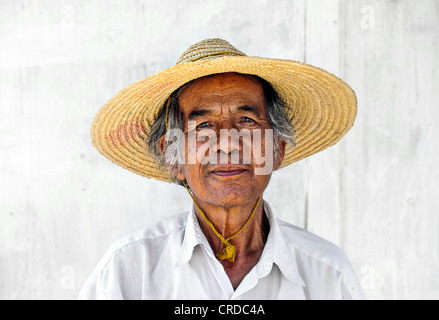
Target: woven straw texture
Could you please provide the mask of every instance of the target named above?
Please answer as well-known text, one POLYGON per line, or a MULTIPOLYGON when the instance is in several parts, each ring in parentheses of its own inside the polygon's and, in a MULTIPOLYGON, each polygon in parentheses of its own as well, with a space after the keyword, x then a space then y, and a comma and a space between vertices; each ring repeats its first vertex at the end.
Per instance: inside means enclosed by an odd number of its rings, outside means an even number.
POLYGON ((337 143, 352 127, 357 113, 357 103, 354 91, 341 79, 319 68, 296 61, 273 59, 247 56, 224 40, 218 39, 208 39, 191 46, 181 55, 176 65, 137 82, 120 91, 101 108, 96 115, 91 128, 92 143, 99 152, 114 163, 137 174, 158 180, 172 182, 169 171, 158 166, 153 156, 148 153, 145 140, 158 112, 172 93, 187 82, 205 76, 219 73, 234 72, 259 76, 269 82, 288 106, 287 114, 294 128, 296 143, 295 147, 288 145, 282 165, 284 167, 321 151, 337 143))

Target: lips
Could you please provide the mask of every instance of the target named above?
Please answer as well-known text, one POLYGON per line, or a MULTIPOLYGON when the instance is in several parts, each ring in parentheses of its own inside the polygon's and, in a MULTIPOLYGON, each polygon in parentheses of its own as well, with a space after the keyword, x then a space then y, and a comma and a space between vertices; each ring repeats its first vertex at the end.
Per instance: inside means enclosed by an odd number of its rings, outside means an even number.
POLYGON ((224 177, 232 177, 237 176, 247 171, 247 169, 243 167, 237 166, 220 166, 222 167, 213 168, 215 169, 211 170, 211 173, 217 176, 224 177))

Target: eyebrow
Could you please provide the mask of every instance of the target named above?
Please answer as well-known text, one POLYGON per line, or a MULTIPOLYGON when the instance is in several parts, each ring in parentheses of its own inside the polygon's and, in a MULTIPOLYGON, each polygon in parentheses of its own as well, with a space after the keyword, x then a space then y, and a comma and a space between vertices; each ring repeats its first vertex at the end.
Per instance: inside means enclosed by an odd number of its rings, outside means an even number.
MULTIPOLYGON (((205 109, 202 108, 191 111, 188 116, 188 120, 193 120, 191 119, 195 118, 207 115, 214 113, 214 111, 210 109, 205 109)), ((259 117, 260 115, 259 109, 255 107, 250 105, 242 105, 237 108, 238 111, 243 111, 250 112, 254 114, 259 117)))
POLYGON ((260 117, 260 113, 258 109, 258 108, 255 107, 250 105, 245 105, 238 107, 238 110, 241 111, 245 111, 250 112, 254 114, 259 117, 260 117))
POLYGON ((213 111, 212 110, 204 109, 198 109, 191 111, 188 116, 188 120, 192 120, 194 118, 206 115, 206 114, 213 113, 213 111))

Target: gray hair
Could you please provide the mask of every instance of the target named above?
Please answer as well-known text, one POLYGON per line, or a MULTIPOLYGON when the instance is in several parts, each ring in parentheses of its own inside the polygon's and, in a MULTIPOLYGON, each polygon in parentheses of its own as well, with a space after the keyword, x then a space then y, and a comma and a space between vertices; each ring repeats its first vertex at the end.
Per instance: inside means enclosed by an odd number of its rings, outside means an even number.
MULTIPOLYGON (((279 144, 281 140, 295 147, 294 129, 286 112, 287 106, 274 89, 267 81, 257 76, 251 75, 245 75, 255 79, 260 82, 263 88, 267 118, 273 129, 273 138, 274 140, 273 149, 275 159, 280 148, 279 144)), ((166 117, 167 101, 160 110, 152 126, 146 142, 148 151, 153 155, 161 168, 167 168, 167 165, 174 166, 178 165, 176 161, 168 164, 166 162, 164 154, 170 153, 177 156, 180 148, 178 143, 165 144, 165 153, 160 151, 160 138, 167 133, 166 122, 166 117), (173 149, 168 149, 168 146, 173 149)), ((196 81, 210 76, 196 79, 187 83, 172 93, 169 99, 168 115, 167 119, 168 123, 168 129, 175 129, 184 130, 183 115, 180 109, 179 100, 179 96, 182 91, 196 81)), ((171 175, 174 181, 178 182, 177 178, 171 175)), ((173 159, 177 159, 177 157, 170 157, 173 159)))

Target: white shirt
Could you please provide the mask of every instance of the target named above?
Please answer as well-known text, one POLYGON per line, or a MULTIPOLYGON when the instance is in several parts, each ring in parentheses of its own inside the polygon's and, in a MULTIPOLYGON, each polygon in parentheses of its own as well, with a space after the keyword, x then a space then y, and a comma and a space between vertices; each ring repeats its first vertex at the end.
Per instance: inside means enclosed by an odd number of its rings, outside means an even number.
POLYGON ((346 257, 339 248, 327 241, 309 232, 275 218, 268 204, 264 202, 264 210, 270 223, 270 231, 260 259, 235 290, 222 266, 215 256, 200 227, 193 208, 189 212, 162 221, 150 228, 145 228, 118 241, 108 250, 82 288, 79 295, 79 299, 253 299, 265 300, 276 299, 364 299, 365 297, 354 271, 346 257))

